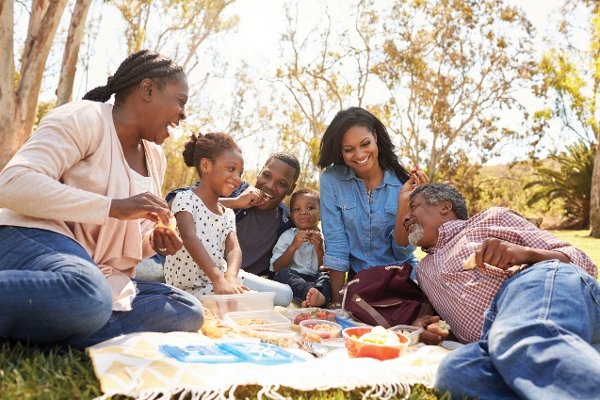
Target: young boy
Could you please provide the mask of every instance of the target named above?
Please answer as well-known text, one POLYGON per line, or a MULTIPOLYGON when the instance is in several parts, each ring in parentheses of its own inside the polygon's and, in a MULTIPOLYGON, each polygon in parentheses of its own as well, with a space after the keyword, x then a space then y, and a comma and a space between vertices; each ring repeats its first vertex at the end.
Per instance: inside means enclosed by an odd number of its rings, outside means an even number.
POLYGON ((318 226, 320 213, 319 198, 319 193, 311 189, 300 189, 292 194, 290 201, 291 218, 296 227, 288 229, 280 237, 273 250, 270 269, 275 273, 274 279, 291 287, 295 300, 299 301, 303 307, 318 307, 327 304, 331 299, 331 288, 328 273, 318 271, 323 261, 323 238, 318 226))

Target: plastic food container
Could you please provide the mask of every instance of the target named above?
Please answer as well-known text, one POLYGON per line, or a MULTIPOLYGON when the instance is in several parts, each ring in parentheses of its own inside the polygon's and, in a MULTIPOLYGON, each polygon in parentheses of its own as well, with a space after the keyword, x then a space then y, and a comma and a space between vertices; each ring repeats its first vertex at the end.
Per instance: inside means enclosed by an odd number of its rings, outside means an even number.
POLYGON ((339 337, 342 329, 340 325, 334 322, 324 320, 312 319, 302 320, 299 324, 300 328, 301 339, 313 342, 319 342, 339 337))
POLYGON ((261 310, 259 311, 233 312, 226 313, 224 317, 224 322, 236 329, 241 330, 253 329, 262 330, 274 330, 278 331, 285 330, 290 330, 291 321, 279 313, 273 310, 261 310))
POLYGON ((398 325, 388 329, 402 334, 409 338, 409 346, 415 345, 419 342, 419 338, 420 334, 424 331, 423 328, 409 325, 398 325))
POLYGON ((353 327, 344 329, 342 333, 347 351, 350 357, 354 358, 363 357, 369 357, 381 360, 384 360, 396 358, 403 354, 409 346, 409 339, 401 333, 389 331, 391 333, 397 335, 400 343, 397 345, 390 345, 367 343, 362 342, 360 338, 371 331, 373 327, 353 327))
POLYGON ((273 310, 274 304, 274 298, 275 294, 271 292, 247 292, 242 294, 222 295, 206 295, 201 298, 202 304, 212 312, 215 317, 222 318, 227 312, 266 310, 273 310))
POLYGON ((280 347, 287 348, 297 348, 297 335, 295 332, 287 331, 278 331, 251 329, 239 330, 240 334, 247 337, 258 338, 261 342, 276 345, 280 347))

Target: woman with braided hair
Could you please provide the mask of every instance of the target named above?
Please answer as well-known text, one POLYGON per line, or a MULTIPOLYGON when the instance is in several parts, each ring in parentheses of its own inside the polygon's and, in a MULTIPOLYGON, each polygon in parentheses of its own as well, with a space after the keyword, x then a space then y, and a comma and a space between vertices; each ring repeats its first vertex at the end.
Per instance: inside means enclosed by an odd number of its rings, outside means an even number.
POLYGON ((142 331, 197 331, 203 323, 202 307, 198 300, 185 292, 165 285, 134 280, 135 265, 142 259, 156 253, 172 255, 182 247, 182 241, 172 230, 157 226, 158 222, 168 223, 170 216, 169 205, 159 196, 167 163, 160 144, 169 136, 169 130, 185 118, 184 108, 188 97, 188 86, 185 74, 173 61, 157 53, 143 50, 126 58, 106 84, 87 93, 82 101, 75 101, 55 109, 42 120, 38 129, 0 173, 0 294, 0 339, 20 340, 35 343, 57 343, 85 347, 121 334, 142 331), (114 105, 104 103, 114 94, 114 105))

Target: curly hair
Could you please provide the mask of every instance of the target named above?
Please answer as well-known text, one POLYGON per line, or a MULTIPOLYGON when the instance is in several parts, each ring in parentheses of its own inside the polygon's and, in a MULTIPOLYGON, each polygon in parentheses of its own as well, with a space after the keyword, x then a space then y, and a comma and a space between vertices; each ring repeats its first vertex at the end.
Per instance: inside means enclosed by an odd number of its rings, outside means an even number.
POLYGON ((225 133, 218 132, 216 133, 208 133, 204 135, 200 134, 192 134, 189 139, 185 144, 182 154, 185 164, 189 167, 195 167, 201 176, 200 168, 199 167, 201 159, 206 158, 213 161, 219 156, 228 150, 241 151, 237 144, 231 136, 225 133))
POLYGON ((416 195, 421 194, 422 196, 428 204, 438 204, 442 201, 450 201, 452 204, 452 209, 457 217, 462 220, 468 220, 468 211, 465 199, 459 191, 453 186, 449 184, 438 184, 430 183, 417 188, 410 194, 410 200, 412 200, 416 195))
POLYGON ((289 201, 290 207, 290 208, 293 206, 295 198, 301 195, 310 195, 315 196, 318 202, 320 202, 320 193, 316 190, 309 188, 303 188, 296 190, 291 196, 289 201))

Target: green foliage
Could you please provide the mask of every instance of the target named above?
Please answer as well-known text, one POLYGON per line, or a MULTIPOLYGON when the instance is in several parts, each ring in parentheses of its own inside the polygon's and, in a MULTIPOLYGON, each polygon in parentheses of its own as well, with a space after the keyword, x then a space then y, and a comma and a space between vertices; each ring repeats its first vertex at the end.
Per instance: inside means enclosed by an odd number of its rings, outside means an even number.
POLYGON ((594 162, 594 150, 586 143, 581 141, 568 147, 566 152, 549 157, 559 164, 558 170, 541 166, 536 169, 537 179, 525 185, 524 189, 535 188, 535 191, 527 203, 530 206, 543 201, 547 206, 560 199, 564 205, 564 215, 567 219, 569 228, 585 228, 589 226, 591 182, 594 162))
POLYGON ((53 109, 55 108, 55 102, 53 101, 48 101, 44 102, 38 102, 36 113, 36 116, 33 129, 37 129, 42 118, 49 112, 53 109))
POLYGON ((182 154, 185 142, 189 141, 189 135, 185 135, 177 138, 171 138, 164 142, 162 146, 167 159, 167 167, 162 190, 165 195, 172 189, 190 185, 198 180, 198 175, 196 169, 187 166, 184 161, 182 154))

